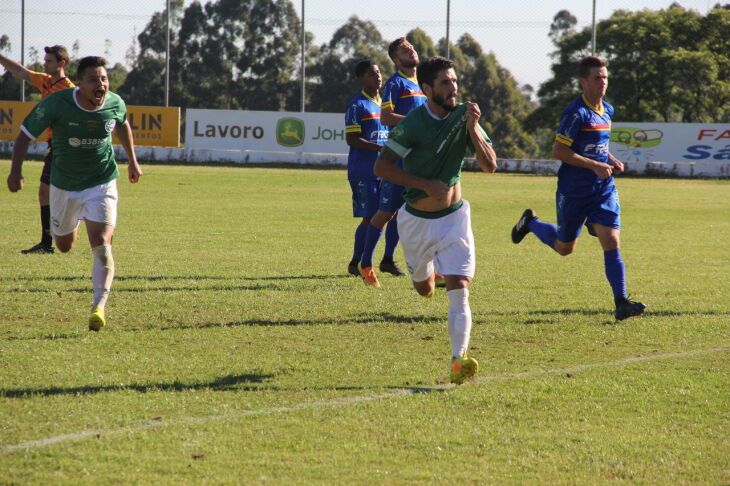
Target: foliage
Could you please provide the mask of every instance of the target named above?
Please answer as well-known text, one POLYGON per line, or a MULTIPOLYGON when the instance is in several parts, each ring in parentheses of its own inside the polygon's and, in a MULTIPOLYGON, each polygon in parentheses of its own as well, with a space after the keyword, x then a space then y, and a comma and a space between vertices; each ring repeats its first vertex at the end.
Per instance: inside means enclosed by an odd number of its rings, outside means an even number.
POLYGON ((393 65, 387 54, 388 42, 383 39, 376 26, 370 21, 361 20, 356 16, 351 16, 347 22, 336 31, 328 44, 322 45, 314 66, 308 73, 315 78, 311 90, 311 97, 307 105, 308 111, 323 112, 344 112, 350 99, 360 90, 360 86, 354 74, 354 68, 358 61, 367 58, 372 59, 378 66, 381 71, 384 83, 393 71, 393 65))
MULTIPOLYGON (((616 121, 706 122, 730 122, 730 36, 730 9, 717 6, 704 15, 674 4, 667 9, 655 11, 645 10, 633 12, 618 9, 611 17, 597 23, 598 55, 609 61, 609 87, 606 99, 616 107, 616 121)), ((551 30, 557 50, 554 54, 553 77, 539 88, 540 107, 529 117, 528 124, 531 128, 554 126, 566 104, 578 93, 576 78, 578 61, 590 52, 590 28, 575 32, 566 27, 565 19, 570 15, 561 10, 554 20, 551 30)))

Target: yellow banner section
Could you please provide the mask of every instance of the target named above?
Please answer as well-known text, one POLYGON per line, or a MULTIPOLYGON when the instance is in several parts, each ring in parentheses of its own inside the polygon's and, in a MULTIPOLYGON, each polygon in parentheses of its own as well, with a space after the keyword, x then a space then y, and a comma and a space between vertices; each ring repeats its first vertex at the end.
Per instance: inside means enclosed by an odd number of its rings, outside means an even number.
MULTIPOLYGON (((133 132, 135 145, 144 146, 178 147, 180 143, 180 107, 132 106, 127 106, 127 117, 133 132)), ((0 140, 9 141, 14 141, 19 132, 21 123, 36 104, 31 102, 6 101, 0 100, 0 140)), ((112 143, 119 144, 118 138, 114 135, 112 143)), ((45 141, 46 134, 44 134, 36 140, 45 141)))

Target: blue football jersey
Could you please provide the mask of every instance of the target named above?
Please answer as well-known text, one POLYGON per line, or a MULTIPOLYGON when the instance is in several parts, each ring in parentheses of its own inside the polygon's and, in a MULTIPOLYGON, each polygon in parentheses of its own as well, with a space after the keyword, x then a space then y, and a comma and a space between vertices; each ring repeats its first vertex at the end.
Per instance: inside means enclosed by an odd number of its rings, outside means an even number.
MULTIPOLYGON (((604 163, 609 163, 609 142, 611 130, 611 119, 614 113, 614 108, 604 100, 599 110, 589 104, 585 98, 581 96, 573 101, 563 112, 555 138, 556 142, 566 145, 579 155, 604 163)), ((580 197, 589 195, 602 190, 613 184, 613 177, 602 180, 591 170, 567 164, 563 162, 558 172, 558 189, 563 195, 580 197)))
POLYGON ((412 110, 426 103, 427 99, 415 78, 409 78, 400 71, 398 71, 387 80, 382 89, 382 108, 397 114, 405 116, 412 110))
MULTIPOLYGON (((368 96, 365 92, 361 92, 350 102, 345 115, 345 133, 359 133, 361 138, 382 146, 387 140, 387 133, 380 121, 381 110, 380 99, 368 96)), ((378 179, 374 172, 374 164, 380 152, 350 147, 348 159, 348 179, 353 181, 378 179)))

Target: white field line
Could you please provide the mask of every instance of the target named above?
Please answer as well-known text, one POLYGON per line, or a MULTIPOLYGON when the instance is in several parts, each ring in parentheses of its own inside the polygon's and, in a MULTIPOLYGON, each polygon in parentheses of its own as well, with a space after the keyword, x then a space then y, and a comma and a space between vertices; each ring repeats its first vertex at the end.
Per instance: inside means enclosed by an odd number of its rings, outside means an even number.
MULTIPOLYGON (((15 444, 0 446, 0 453, 9 453, 21 450, 29 450, 68 441, 73 441, 96 437, 142 432, 163 426, 188 425, 202 424, 217 421, 264 415, 289 413, 298 411, 347 406, 368 402, 414 395, 432 390, 452 389, 455 385, 445 384, 431 387, 404 388, 382 393, 352 396, 297 404, 289 406, 275 407, 243 411, 233 413, 194 417, 185 417, 168 420, 151 420, 114 429, 105 429, 85 431, 60 435, 41 439, 26 441, 15 444)), ((575 365, 570 367, 480 376, 469 383, 473 384, 487 383, 493 381, 521 379, 556 374, 576 373, 587 370, 606 367, 621 366, 655 361, 690 357, 714 353, 730 352, 730 345, 714 348, 693 350, 684 352, 661 353, 644 356, 632 357, 611 361, 575 365)))

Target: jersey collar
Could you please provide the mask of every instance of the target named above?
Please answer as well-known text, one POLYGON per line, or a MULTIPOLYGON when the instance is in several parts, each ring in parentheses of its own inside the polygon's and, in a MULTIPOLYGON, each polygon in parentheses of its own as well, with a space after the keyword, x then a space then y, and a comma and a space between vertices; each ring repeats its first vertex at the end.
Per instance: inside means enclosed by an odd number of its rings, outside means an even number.
POLYGON ((414 83, 419 84, 417 83, 417 79, 414 75, 414 77, 410 77, 408 76, 400 70, 398 70, 397 73, 401 76, 408 80, 413 82, 414 83))
POLYGON ((595 106, 590 103, 585 96, 586 95, 581 95, 581 97, 585 105, 593 111, 597 113, 599 115, 603 115, 605 111, 605 110, 602 99, 599 106, 595 106))
POLYGON ((379 94, 374 97, 372 97, 369 95, 363 90, 361 92, 363 96, 367 98, 369 100, 379 105, 381 104, 381 99, 379 94))
MULTIPOLYGON (((77 98, 77 94, 79 90, 78 86, 74 88, 73 95, 73 99, 77 107, 83 111, 92 113, 101 110, 105 105, 108 98, 105 95, 104 102, 101 106, 94 108, 96 109, 90 110, 85 108, 80 105, 77 98)), ((107 90, 107 94, 109 93, 107 90)))

